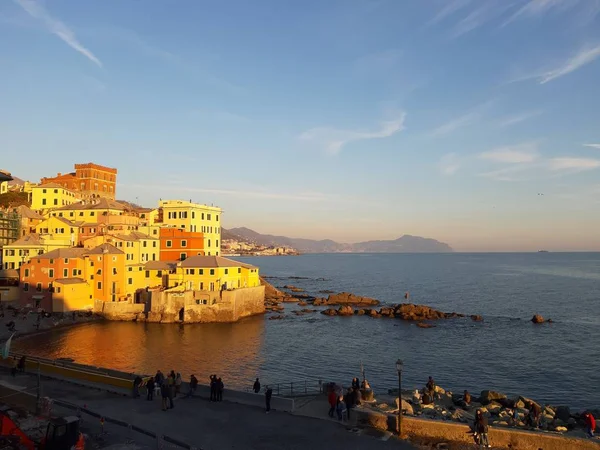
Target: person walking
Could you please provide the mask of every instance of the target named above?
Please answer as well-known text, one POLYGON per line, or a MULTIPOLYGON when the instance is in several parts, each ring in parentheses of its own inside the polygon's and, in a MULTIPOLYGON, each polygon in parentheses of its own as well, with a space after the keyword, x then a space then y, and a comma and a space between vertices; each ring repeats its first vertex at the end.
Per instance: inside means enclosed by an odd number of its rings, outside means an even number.
POLYGON ((328 415, 332 418, 334 417, 334 413, 337 405, 337 396, 333 388, 330 388, 330 391, 328 395, 328 400, 330 407, 330 411, 329 409, 328 415))
POLYGON ((22 373, 26 372, 25 371, 26 363, 26 356, 22 356, 19 361, 18 366, 18 371, 22 373))
POLYGON ((168 384, 164 383, 160 386, 161 394, 161 399, 162 409, 163 411, 167 411, 168 407, 168 403, 169 391, 168 384))
POLYGON ((491 449, 488 438, 488 422, 487 418, 479 408, 476 413, 475 424, 475 429, 478 435, 480 445, 491 449))
POLYGON ((154 378, 156 384, 159 388, 162 387, 163 384, 165 379, 164 374, 159 370, 157 370, 157 372, 154 378))
POLYGON ((140 385, 141 385, 143 381, 141 377, 138 375, 137 375, 134 380, 133 383, 133 398, 137 398, 140 397, 139 391, 140 385))
POLYGON ((271 407, 271 400, 273 391, 272 391, 271 387, 267 386, 266 385, 265 389, 266 413, 268 414, 270 413, 271 407))
POLYGON ((355 390, 359 390, 360 388, 360 383, 359 378, 355 377, 352 381, 352 388, 355 390))
POLYGON ((188 393, 185 398, 190 398, 195 394, 198 384, 198 379, 192 374, 190 378, 189 386, 189 390, 188 393))
POLYGON ((154 377, 150 377, 146 385, 147 391, 147 401, 152 401, 154 397, 154 391, 156 386, 155 384, 154 377))
POLYGON ((256 378, 256 381, 254 382, 253 389, 254 393, 258 394, 260 392, 261 386, 260 381, 259 383, 259 378, 256 378))
POLYGON ((594 416, 589 412, 587 412, 584 416, 585 420, 586 430, 587 435, 591 438, 594 438, 594 434, 596 427, 596 422, 594 416))
POLYGON ((221 402, 223 398, 224 384, 221 378, 218 378, 217 383, 217 401, 221 402))
POLYGON ((180 373, 179 372, 176 374, 175 383, 175 397, 180 394, 182 382, 182 377, 180 373))

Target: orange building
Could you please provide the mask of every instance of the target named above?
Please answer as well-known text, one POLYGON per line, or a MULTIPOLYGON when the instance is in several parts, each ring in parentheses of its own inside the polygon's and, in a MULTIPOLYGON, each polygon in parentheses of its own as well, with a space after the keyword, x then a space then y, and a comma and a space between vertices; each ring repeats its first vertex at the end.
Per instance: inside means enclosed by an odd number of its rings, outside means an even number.
POLYGON ((184 260, 191 256, 204 255, 204 234, 200 232, 191 232, 175 228, 165 227, 160 229, 160 261, 167 261, 184 260))
POLYGON ((87 163, 83 164, 74 164, 75 172, 68 173, 64 174, 58 173, 56 177, 42 178, 39 184, 55 183, 60 185, 67 189, 79 192, 83 198, 95 198, 99 197, 115 199, 116 191, 116 187, 117 169, 104 166, 93 163, 87 163))
POLYGON ((91 250, 88 250, 86 254, 89 258, 90 267, 92 274, 88 277, 89 281, 92 285, 92 290, 94 299, 101 300, 105 302, 114 302, 125 295, 126 288, 125 283, 125 253, 110 244, 103 244, 91 250))
POLYGON ((30 304, 34 307, 40 307, 48 311, 52 311, 52 298, 53 286, 56 281, 60 279, 75 277, 84 277, 86 270, 84 256, 86 249, 80 248, 65 248, 51 251, 37 256, 24 263, 20 268, 22 292, 21 299, 25 304, 30 304))

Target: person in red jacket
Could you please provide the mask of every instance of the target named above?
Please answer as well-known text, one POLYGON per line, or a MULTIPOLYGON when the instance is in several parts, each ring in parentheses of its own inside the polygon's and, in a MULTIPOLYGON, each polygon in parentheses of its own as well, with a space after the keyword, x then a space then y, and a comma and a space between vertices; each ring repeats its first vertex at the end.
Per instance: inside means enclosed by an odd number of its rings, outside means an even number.
POLYGON ((587 430, 586 430, 589 437, 593 438, 594 437, 594 433, 596 426, 595 418, 590 412, 586 413, 584 417, 587 430))
POLYGON ((336 410, 337 402, 337 396, 333 388, 332 387, 328 395, 328 401, 330 406, 329 415, 329 416, 333 418, 335 410, 336 410))

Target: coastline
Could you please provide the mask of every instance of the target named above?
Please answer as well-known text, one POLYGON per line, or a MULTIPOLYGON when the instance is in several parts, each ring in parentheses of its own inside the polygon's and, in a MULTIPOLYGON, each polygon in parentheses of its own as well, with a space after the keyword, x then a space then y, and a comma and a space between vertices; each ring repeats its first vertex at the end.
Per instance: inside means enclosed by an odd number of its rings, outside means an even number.
POLYGON ((7 326, 12 320, 15 324, 15 330, 13 340, 17 340, 26 337, 44 333, 55 329, 71 327, 105 320, 105 318, 94 313, 77 313, 74 320, 71 314, 54 314, 49 317, 41 319, 39 329, 36 327, 38 314, 33 312, 26 313, 24 318, 23 314, 19 314, 15 317, 12 310, 5 309, 5 316, 0 321, 0 340, 6 340, 14 333, 8 330, 7 326))

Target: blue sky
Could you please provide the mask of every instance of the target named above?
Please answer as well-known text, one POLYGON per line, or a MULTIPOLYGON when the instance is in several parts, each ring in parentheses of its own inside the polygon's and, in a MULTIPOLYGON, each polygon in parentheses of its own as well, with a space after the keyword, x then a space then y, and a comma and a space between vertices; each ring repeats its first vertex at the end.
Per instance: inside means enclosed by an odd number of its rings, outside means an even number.
POLYGON ((92 161, 119 168, 118 197, 151 206, 160 198, 183 198, 224 207, 224 226, 247 226, 261 232, 350 241, 394 238, 406 234, 434 237, 464 251, 559 250, 600 250, 600 0, 418 0, 234 1, 4 0, 0 4, 0 166, 19 177, 34 180, 72 169, 72 163, 92 161))

